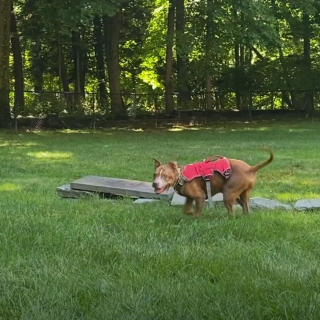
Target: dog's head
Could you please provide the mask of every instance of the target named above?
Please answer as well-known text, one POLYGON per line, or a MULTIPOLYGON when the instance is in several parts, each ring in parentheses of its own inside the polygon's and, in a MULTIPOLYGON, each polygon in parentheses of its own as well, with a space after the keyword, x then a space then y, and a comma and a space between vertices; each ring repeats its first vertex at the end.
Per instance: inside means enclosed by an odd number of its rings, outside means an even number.
POLYGON ((169 188, 174 186, 179 178, 179 174, 178 167, 176 162, 168 162, 167 164, 163 164, 159 161, 156 159, 154 159, 155 163, 155 170, 153 182, 152 186, 153 186, 155 193, 160 194, 169 189, 169 188))

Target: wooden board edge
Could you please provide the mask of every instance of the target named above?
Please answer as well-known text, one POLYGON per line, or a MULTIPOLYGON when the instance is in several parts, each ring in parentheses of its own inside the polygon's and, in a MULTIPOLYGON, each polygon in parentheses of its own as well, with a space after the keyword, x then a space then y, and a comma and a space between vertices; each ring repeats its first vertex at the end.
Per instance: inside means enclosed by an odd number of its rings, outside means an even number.
POLYGON ((86 191, 93 192, 97 192, 101 193, 110 194, 127 197, 143 198, 162 199, 171 200, 173 196, 174 192, 172 191, 162 194, 159 195, 155 193, 147 193, 143 191, 134 190, 134 189, 129 190, 125 190, 122 188, 112 187, 108 187, 108 192, 106 192, 104 187, 102 186, 84 185, 84 184, 72 182, 70 186, 72 190, 86 191))

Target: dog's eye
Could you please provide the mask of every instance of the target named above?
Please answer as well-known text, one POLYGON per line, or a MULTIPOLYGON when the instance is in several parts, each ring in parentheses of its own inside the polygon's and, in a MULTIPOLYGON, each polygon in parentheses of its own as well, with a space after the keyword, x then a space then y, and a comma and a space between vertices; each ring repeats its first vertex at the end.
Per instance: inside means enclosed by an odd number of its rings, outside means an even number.
POLYGON ((167 175, 163 175, 163 178, 166 179, 167 177, 167 175))

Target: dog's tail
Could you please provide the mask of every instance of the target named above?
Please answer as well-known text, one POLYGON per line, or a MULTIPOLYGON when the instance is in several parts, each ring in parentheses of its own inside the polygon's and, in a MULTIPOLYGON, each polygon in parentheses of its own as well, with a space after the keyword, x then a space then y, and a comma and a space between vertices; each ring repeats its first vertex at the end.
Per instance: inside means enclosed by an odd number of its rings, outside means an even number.
POLYGON ((248 170, 248 173, 256 173, 257 171, 271 163, 273 160, 273 151, 269 149, 265 148, 260 148, 262 149, 270 152, 270 158, 262 163, 254 166, 250 166, 252 167, 248 170))

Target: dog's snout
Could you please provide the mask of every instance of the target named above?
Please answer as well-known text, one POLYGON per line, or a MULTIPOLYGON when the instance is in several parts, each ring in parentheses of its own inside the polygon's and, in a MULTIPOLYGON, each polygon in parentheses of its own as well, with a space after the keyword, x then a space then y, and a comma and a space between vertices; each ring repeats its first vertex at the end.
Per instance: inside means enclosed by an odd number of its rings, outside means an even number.
POLYGON ((152 185, 153 188, 156 188, 157 187, 157 183, 155 182, 153 182, 152 185))

